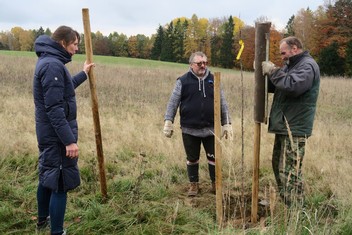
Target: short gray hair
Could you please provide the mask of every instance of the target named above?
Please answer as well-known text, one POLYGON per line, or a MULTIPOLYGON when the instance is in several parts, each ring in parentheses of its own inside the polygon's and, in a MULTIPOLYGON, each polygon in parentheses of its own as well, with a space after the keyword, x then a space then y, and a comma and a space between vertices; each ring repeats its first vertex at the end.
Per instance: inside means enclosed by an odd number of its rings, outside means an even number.
POLYGON ((290 48, 295 45, 299 49, 303 49, 303 42, 302 44, 301 40, 294 36, 290 36, 285 38, 280 41, 280 46, 281 44, 281 43, 285 42, 290 48))
POLYGON ((189 59, 189 64, 192 64, 194 61, 193 60, 195 56, 199 56, 205 58, 207 61, 207 56, 202 52, 201 51, 197 51, 197 52, 192 53, 189 59))

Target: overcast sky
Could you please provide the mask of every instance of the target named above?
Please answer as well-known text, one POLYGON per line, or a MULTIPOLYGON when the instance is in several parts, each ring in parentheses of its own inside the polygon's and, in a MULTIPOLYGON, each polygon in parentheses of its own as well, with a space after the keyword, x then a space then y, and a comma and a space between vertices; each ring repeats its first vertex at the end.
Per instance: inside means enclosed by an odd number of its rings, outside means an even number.
POLYGON ((320 6, 324 6, 324 0, 291 0, 287 1, 283 0, 229 0, 31 0, 0 0, 0 31, 7 31, 14 27, 18 26, 24 29, 38 29, 41 25, 44 29, 49 28, 53 31, 60 25, 67 25, 72 27, 83 34, 82 12, 82 8, 89 8, 91 31, 95 32, 99 31, 106 36, 110 33, 114 32, 126 34, 128 36, 142 34, 148 36, 155 34, 159 25, 164 25, 179 17, 191 18, 193 14, 206 19, 229 17, 231 15, 240 18, 245 24, 254 26, 254 21, 260 17, 266 17, 275 25, 277 29, 283 29, 292 15, 297 13, 301 9, 310 8, 313 12, 320 6))

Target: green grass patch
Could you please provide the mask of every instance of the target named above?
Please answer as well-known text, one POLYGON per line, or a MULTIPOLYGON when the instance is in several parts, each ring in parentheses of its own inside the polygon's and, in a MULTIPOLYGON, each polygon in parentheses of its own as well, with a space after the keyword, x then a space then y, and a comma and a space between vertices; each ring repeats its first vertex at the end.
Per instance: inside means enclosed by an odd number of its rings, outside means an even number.
MULTIPOLYGON (((79 163, 82 185, 69 193, 65 222, 68 234, 211 234, 349 234, 352 226, 352 210, 350 195, 351 169, 348 159, 352 152, 349 144, 351 111, 350 104, 352 83, 348 80, 322 80, 322 92, 320 97, 314 133, 310 139, 303 165, 305 182, 307 186, 306 208, 287 210, 278 198, 273 216, 268 208, 260 208, 263 223, 241 224, 240 217, 241 194, 243 190, 247 217, 251 207, 253 123, 253 100, 254 84, 253 73, 244 73, 244 122, 245 154, 242 172, 240 130, 241 84, 239 71, 211 68, 212 72, 220 71, 232 118, 234 130, 234 142, 226 142, 226 149, 223 153, 223 192, 226 199, 226 220, 222 229, 218 227, 216 211, 216 196, 209 193, 210 185, 207 162, 203 152, 200 161, 200 172, 201 190, 200 195, 194 198, 187 197, 188 184, 185 153, 182 144, 181 131, 176 119, 174 136, 170 139, 164 137, 162 131, 165 108, 176 79, 188 70, 188 65, 184 64, 116 57, 93 56, 97 65, 94 71, 99 75, 98 88, 104 144, 106 180, 108 197, 106 201, 101 196, 99 169, 95 152, 94 133, 91 117, 90 94, 88 82, 77 88, 77 100, 79 109, 80 145, 79 163)), ((38 180, 37 170, 38 152, 36 140, 32 88, 33 71, 36 63, 35 52, 0 51, 0 77, 2 101, 0 105, 0 206, 0 234, 34 234, 37 211, 36 194, 38 180)), ((262 154, 260 161, 260 199, 269 197, 268 187, 275 184, 271 163, 272 142, 264 138, 273 138, 263 131, 261 148, 262 154)), ((70 71, 81 71, 85 55, 75 55, 69 66, 70 71)))

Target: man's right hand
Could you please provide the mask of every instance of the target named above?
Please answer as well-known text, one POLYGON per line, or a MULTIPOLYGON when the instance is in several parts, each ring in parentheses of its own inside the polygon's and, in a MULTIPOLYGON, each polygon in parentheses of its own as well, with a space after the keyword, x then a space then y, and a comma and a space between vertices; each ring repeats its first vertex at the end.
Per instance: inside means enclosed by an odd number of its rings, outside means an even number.
POLYGON ((273 73, 276 68, 276 65, 270 61, 263 61, 262 64, 262 69, 263 75, 269 75, 269 76, 273 73))
POLYGON ((171 138, 171 137, 173 133, 173 123, 169 120, 165 120, 164 127, 163 131, 165 136, 169 138, 171 138))

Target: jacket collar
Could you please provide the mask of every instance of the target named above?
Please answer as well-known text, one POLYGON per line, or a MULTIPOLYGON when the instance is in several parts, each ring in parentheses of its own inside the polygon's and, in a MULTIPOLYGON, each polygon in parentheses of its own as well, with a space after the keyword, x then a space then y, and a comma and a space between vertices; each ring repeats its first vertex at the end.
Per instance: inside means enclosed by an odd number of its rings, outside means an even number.
POLYGON ((289 58, 287 62, 286 63, 288 67, 291 67, 298 63, 303 57, 310 56, 308 51, 305 51, 301 53, 293 56, 289 58))

